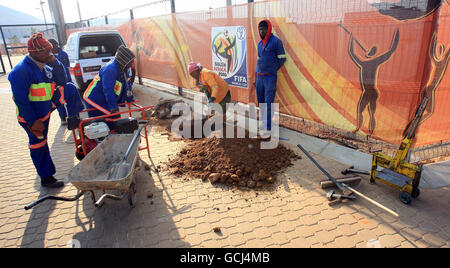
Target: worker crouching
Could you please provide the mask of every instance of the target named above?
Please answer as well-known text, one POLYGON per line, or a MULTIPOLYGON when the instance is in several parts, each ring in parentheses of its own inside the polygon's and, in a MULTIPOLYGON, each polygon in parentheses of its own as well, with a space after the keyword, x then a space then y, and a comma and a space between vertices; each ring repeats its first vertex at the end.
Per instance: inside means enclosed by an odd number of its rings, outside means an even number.
MULTIPOLYGON (((110 62, 102 68, 86 90, 83 97, 87 104, 88 109, 95 109, 88 112, 89 117, 94 117, 113 114, 119 112, 119 104, 127 102, 129 103, 134 101, 134 97, 132 93, 132 72, 131 67, 135 58, 134 54, 131 50, 124 46, 120 46, 117 51, 114 60, 110 62)), ((111 116, 105 120, 110 122, 117 120, 121 116, 111 116)))
POLYGON ((231 91, 230 93, 229 85, 216 73, 203 67, 197 63, 189 63, 188 70, 190 74, 195 80, 196 84, 202 93, 203 92, 206 96, 210 107, 213 103, 220 105, 221 110, 216 112, 222 113, 224 122, 226 121, 227 104, 232 102, 231 91))

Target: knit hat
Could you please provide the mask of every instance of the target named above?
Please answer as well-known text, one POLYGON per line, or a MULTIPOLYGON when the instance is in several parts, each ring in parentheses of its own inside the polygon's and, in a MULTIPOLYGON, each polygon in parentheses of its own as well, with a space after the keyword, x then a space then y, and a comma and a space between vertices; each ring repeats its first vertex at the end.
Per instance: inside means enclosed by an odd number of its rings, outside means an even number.
POLYGON ((50 51, 53 47, 51 43, 46 39, 43 37, 42 33, 36 33, 35 35, 34 33, 28 41, 28 51, 31 52, 38 52, 43 51, 49 49, 50 51))
POLYGON ((189 74, 191 74, 195 71, 200 69, 200 68, 199 64, 192 62, 188 65, 188 70, 189 74))
POLYGON ((59 46, 59 44, 57 40, 53 39, 48 39, 48 40, 52 45, 53 47, 58 46, 59 46))
POLYGON ((118 63, 121 70, 122 71, 124 71, 127 65, 128 66, 136 57, 132 51, 128 48, 122 45, 118 49, 115 56, 117 63, 118 63))

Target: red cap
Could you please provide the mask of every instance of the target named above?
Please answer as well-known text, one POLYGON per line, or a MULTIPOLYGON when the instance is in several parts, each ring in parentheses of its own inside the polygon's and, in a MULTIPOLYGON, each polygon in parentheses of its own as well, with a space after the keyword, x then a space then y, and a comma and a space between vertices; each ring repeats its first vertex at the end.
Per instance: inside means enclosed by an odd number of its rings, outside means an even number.
POLYGON ((188 67, 188 71, 190 74, 197 70, 199 70, 200 67, 198 67, 200 66, 196 63, 193 62, 189 64, 188 67))
POLYGON ((42 33, 35 33, 28 41, 28 51, 31 52, 38 52, 43 51, 49 49, 51 50, 53 47, 51 43, 46 39, 43 37, 42 33))

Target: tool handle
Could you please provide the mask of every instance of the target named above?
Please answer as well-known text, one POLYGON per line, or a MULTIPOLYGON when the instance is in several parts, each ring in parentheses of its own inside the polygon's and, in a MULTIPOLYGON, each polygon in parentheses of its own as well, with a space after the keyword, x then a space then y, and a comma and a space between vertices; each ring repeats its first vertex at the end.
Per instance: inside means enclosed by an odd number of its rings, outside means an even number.
POLYGON ((351 191, 355 194, 363 198, 371 203, 384 210, 397 217, 399 217, 399 215, 395 212, 388 208, 373 200, 366 196, 361 193, 360 193, 352 188, 344 184, 344 187, 351 191))
MULTIPOLYGON (((344 31, 350 35, 352 35, 352 33, 341 23, 339 23, 338 26, 340 26, 343 30, 344 28, 344 31)), ((368 52, 366 48, 356 39, 354 39, 356 42, 361 48, 362 50, 363 48, 363 51, 367 53, 368 52)))
POLYGON ((341 191, 345 193, 346 192, 346 188, 341 185, 343 184, 341 184, 334 179, 326 170, 322 168, 308 152, 299 144, 297 145, 310 160, 326 175, 341 191))
POLYGON ((43 202, 47 200, 54 200, 61 201, 72 202, 77 200, 86 192, 80 191, 76 196, 72 198, 60 197, 51 195, 47 195, 43 197, 42 197, 35 201, 29 204, 24 207, 25 210, 28 210, 43 202))
POLYGON ((140 126, 134 136, 124 156, 123 160, 126 160, 128 157, 133 147, 138 139, 138 138, 140 135, 140 133, 145 126, 140 126))

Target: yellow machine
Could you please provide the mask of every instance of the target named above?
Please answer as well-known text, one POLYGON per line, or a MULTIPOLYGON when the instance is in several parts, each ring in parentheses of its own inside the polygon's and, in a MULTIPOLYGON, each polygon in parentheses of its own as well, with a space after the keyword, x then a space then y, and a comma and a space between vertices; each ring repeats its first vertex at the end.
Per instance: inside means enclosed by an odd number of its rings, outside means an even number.
POLYGON ((375 181, 379 181, 393 187, 400 189, 400 200, 406 204, 411 204, 412 198, 416 198, 420 195, 419 185, 422 167, 408 162, 407 159, 408 153, 417 128, 429 99, 425 96, 416 113, 415 117, 411 123, 406 129, 407 131, 405 136, 394 158, 378 152, 373 153, 372 165, 370 175, 370 182, 375 184, 375 181))

